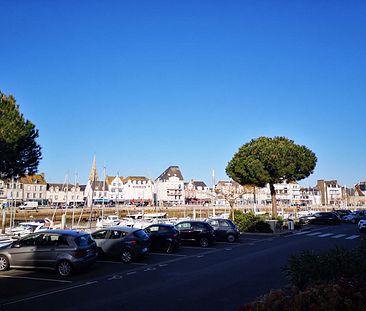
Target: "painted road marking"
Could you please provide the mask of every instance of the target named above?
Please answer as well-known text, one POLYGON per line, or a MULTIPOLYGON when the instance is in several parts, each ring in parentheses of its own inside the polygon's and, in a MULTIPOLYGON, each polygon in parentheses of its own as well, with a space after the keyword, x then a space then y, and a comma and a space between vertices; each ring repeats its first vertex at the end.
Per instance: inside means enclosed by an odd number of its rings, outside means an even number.
POLYGON ((323 233, 321 232, 314 232, 316 233, 307 234, 307 236, 313 236, 318 235, 323 233))
POLYGON ((302 235, 310 233, 312 231, 302 231, 304 232, 300 232, 293 234, 296 235, 302 235))
POLYGON ((51 295, 62 292, 71 290, 73 289, 91 285, 96 283, 99 281, 90 281, 92 282, 87 282, 83 284, 78 285, 58 290, 51 291, 46 293, 40 294, 25 298, 21 299, 6 303, 3 304, 3 306, 6 305, 16 304, 17 303, 31 300, 46 296, 51 295))
POLYGON ((336 239, 346 236, 346 234, 339 234, 337 235, 331 237, 335 239, 336 239))
POLYGON ((324 234, 317 236, 322 238, 325 237, 327 237, 333 235, 333 233, 328 233, 324 234))
POLYGON ((218 248, 203 247, 199 248, 201 247, 196 247, 192 246, 194 247, 184 246, 179 247, 182 249, 189 249, 204 250, 202 249, 207 250, 215 250, 218 248))
POLYGON ((132 275, 138 273, 135 271, 130 272, 126 273, 126 275, 132 275))
POLYGON ((146 266, 149 264, 143 263, 130 263, 133 265, 146 266))
POLYGON ((185 257, 188 255, 176 254, 160 253, 154 253, 150 252, 149 254, 153 255, 168 256, 174 256, 181 257, 185 257))
POLYGON ((353 235, 346 238, 348 240, 352 240, 357 238, 361 236, 359 235, 353 235))
POLYGON ((0 277, 5 278, 12 278, 25 279, 41 281, 59 282, 62 283, 72 283, 72 281, 64 280, 53 279, 43 278, 26 277, 20 276, 14 276, 4 275, 0 275, 0 277))

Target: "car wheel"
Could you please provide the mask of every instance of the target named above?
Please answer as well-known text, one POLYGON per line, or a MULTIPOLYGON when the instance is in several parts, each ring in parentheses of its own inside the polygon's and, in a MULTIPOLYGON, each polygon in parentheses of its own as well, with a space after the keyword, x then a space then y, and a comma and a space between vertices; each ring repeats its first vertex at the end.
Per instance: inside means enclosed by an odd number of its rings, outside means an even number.
POLYGON ((9 269, 9 261, 7 257, 2 255, 0 255, 0 271, 5 271, 9 269))
POLYGON ((209 240, 206 238, 200 238, 199 243, 202 247, 207 247, 209 244, 209 240))
POLYGON ((71 274, 72 270, 72 266, 70 262, 66 260, 63 260, 59 262, 57 266, 57 270, 58 274, 64 277, 69 276, 71 274))
POLYGON ((121 253, 121 257, 120 257, 122 262, 125 263, 130 263, 132 261, 133 255, 131 251, 127 249, 123 249, 121 253))
POLYGON ((227 237, 227 241, 231 243, 235 242, 236 239, 234 235, 232 234, 228 234, 227 237))

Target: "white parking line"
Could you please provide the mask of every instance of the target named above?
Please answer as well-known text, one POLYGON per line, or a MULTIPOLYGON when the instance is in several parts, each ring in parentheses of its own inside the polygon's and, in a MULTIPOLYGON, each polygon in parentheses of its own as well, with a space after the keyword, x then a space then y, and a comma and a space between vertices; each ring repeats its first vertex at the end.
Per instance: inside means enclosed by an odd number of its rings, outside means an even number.
POLYGON ((184 249, 189 249, 204 250, 214 250, 218 248, 203 247, 197 247, 191 246, 193 247, 186 246, 182 246, 179 248, 184 249))
POLYGON ((82 287, 91 285, 95 283, 97 283, 97 281, 90 281, 92 282, 87 282, 83 284, 78 285, 58 290, 51 291, 46 293, 40 294, 25 298, 13 301, 6 303, 3 304, 3 306, 8 305, 15 304, 21 302, 35 299, 46 296, 62 292, 82 287))
POLYGON ((155 253, 150 252, 149 254, 153 255, 166 256, 172 256, 181 257, 185 257, 188 255, 177 254, 161 253, 157 253, 153 252, 155 253))
POLYGON ((339 234, 337 235, 331 237, 335 239, 336 239, 346 236, 346 234, 339 234))
POLYGON ((348 240, 352 240, 357 238, 361 236, 359 235, 353 235, 346 238, 348 240))
POLYGON ((322 238, 325 237, 327 237, 333 235, 333 233, 328 233, 324 234, 317 236, 322 238))
POLYGON ((41 281, 57 282, 64 283, 72 283, 72 281, 64 280, 53 279, 43 278, 26 277, 20 276, 16 276, 4 275, 0 275, 1 278, 10 278, 25 279, 41 281))
POLYGON ((296 235, 302 235, 310 233, 312 231, 302 231, 304 232, 300 232, 293 234, 296 235))
POLYGON ((318 235, 323 233, 321 232, 314 232, 316 233, 307 234, 307 236, 313 236, 318 235))
POLYGON ((149 264, 143 263, 129 263, 132 265, 146 266, 149 264))

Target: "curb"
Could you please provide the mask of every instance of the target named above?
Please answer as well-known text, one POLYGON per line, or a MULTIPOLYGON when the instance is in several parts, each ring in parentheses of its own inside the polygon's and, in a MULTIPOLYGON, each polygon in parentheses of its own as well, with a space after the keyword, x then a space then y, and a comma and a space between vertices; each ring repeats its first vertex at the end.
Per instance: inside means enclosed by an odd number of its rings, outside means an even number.
POLYGON ((295 230, 293 231, 288 231, 272 233, 263 233, 247 232, 243 232, 239 235, 243 236, 247 236, 246 235, 250 236, 254 235, 265 236, 284 236, 293 234, 295 230))

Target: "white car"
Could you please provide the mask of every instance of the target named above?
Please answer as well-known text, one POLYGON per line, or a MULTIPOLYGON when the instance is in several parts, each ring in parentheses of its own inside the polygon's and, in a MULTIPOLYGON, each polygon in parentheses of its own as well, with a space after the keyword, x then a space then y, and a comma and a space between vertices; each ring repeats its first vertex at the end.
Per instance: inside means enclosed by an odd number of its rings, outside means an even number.
POLYGON ((364 218, 360 220, 358 224, 358 228, 360 232, 366 232, 366 218, 364 218))

